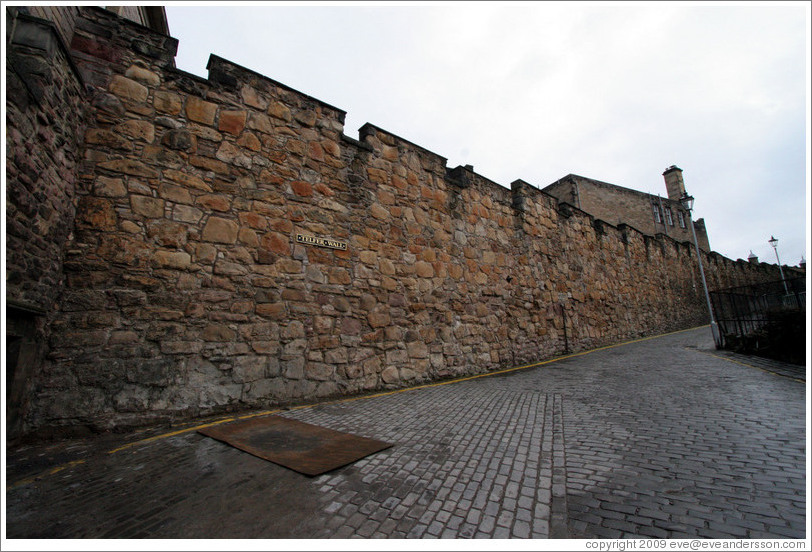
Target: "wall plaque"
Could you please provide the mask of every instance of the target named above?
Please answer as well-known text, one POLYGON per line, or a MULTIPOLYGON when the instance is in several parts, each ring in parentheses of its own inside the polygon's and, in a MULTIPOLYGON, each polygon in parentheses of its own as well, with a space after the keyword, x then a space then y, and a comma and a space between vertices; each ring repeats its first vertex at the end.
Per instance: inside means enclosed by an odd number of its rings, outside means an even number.
POLYGON ((312 245, 341 250, 347 250, 347 243, 327 238, 297 234, 296 237, 296 242, 308 245, 312 245))

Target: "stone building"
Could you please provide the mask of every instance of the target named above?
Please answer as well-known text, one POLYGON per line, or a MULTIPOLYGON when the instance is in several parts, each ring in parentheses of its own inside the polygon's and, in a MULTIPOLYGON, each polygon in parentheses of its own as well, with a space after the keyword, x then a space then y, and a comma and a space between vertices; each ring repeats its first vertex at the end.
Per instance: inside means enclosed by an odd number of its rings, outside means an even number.
MULTIPOLYGON (((344 133, 345 111, 213 54, 204 79, 174 67, 178 44, 152 16, 134 21, 97 7, 61 7, 35 15, 7 7, 6 228, 7 427, 9 436, 70 430, 104 430, 397 387, 517 365, 641 336, 708 323, 695 249, 679 235, 640 228, 576 208, 519 180, 507 187, 481 177, 468 166, 450 168, 443 157, 367 122, 355 138, 344 133)), ((778 268, 702 253, 709 286, 719 288, 778 278, 778 268)))
MULTIPOLYGON (((693 236, 689 227, 690 221, 689 213, 684 210, 679 200, 685 191, 682 170, 675 166, 670 166, 663 174, 666 183, 667 197, 645 193, 635 190, 577 175, 570 174, 544 188, 543 191, 601 220, 613 225, 626 224, 648 235, 663 234, 675 240, 693 243, 693 236)), ((706 252, 711 251, 704 219, 699 219, 693 222, 699 247, 706 252)))

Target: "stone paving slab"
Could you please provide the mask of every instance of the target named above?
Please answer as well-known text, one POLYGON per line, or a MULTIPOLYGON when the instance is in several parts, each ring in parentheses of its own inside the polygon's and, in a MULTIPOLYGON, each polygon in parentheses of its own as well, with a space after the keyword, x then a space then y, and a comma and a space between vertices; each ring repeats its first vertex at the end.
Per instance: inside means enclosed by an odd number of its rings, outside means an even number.
MULTIPOLYGON (((609 348, 505 374, 284 412, 283 416, 396 444, 391 448, 324 475, 311 479, 191 431, 119 448, 121 437, 30 446, 8 451, 5 528, 7 538, 535 538, 653 537, 798 538, 805 537, 805 385, 797 380, 716 355, 707 327, 609 348)), ((131 442, 157 434, 148 431, 130 436, 131 442)))

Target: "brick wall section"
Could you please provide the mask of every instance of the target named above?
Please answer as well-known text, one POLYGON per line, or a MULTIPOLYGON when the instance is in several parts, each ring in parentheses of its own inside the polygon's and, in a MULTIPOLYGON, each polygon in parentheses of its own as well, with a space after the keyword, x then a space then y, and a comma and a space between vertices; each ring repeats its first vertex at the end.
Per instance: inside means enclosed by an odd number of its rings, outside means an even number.
MULTIPOLYGON (((372 125, 362 127, 359 141, 342 135, 345 112, 216 56, 210 58, 208 81, 170 68, 176 44, 95 10, 85 10, 84 27, 110 30, 77 43, 95 45, 76 56, 93 91, 73 240, 67 245, 67 285, 53 329, 48 368, 37 381, 36 402, 27 419, 30 428, 81 424, 105 428, 401 386, 524 363, 625 339, 702 323, 706 317, 692 249, 678 242, 604 224, 517 180, 509 190, 460 167, 448 171, 444 158, 372 125), (329 238, 347 244, 346 251, 297 243, 297 234, 329 238)), ((709 278, 718 286, 772 277, 772 268, 718 258, 709 264, 709 278)))
MULTIPOLYGON (((688 225, 688 215, 682 208, 679 202, 595 180, 572 174, 544 188, 544 191, 556 197, 561 201, 571 204, 599 219, 613 225, 626 224, 644 233, 652 236, 662 233, 677 241, 684 241, 693 244, 693 236, 688 225), (652 199, 661 205, 661 223, 655 221, 652 209, 652 199), (664 211, 666 207, 671 209, 673 225, 667 224, 664 211), (679 227, 678 212, 682 212, 685 218, 686 228, 679 227)), ((707 252, 711 251, 704 221, 700 219, 694 222, 700 249, 707 252)))

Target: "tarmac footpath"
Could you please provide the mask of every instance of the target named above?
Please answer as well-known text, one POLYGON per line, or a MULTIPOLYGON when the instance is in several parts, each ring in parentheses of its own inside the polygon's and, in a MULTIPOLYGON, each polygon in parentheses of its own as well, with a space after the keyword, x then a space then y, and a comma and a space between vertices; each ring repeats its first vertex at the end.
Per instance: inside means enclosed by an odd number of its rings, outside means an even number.
POLYGON ((527 538, 807 538, 805 368, 715 350, 707 327, 627 343, 505 371, 411 389, 292 409, 201 420, 170 430, 150 429, 128 435, 20 446, 6 451, 5 538, 10 539, 59 538, 270 538, 527 538), (317 477, 307 477, 197 433, 198 427, 259 415, 278 415, 391 443, 395 446, 317 477))

